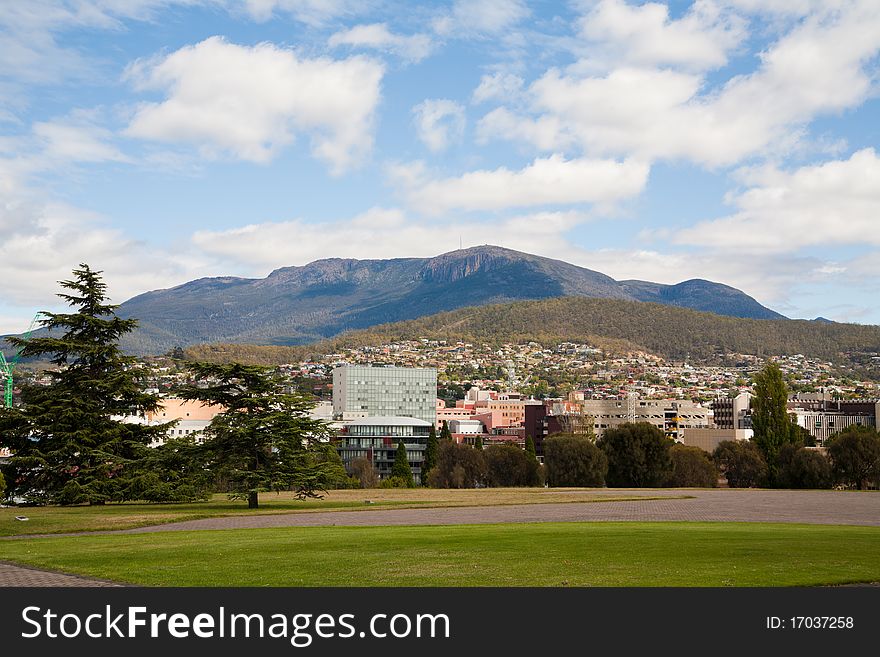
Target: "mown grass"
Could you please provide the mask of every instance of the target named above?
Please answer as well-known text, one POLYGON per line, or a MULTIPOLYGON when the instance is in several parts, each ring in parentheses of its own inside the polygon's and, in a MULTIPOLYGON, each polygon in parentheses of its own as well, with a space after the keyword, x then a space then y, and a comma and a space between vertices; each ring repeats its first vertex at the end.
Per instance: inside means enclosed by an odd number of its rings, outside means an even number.
MULTIPOLYGON (((244 514, 270 514, 379 508, 385 507, 408 508, 498 505, 561 502, 617 501, 649 498, 632 496, 627 493, 596 489, 566 489, 521 488, 511 489, 449 490, 425 489, 363 489, 330 491, 321 499, 298 500, 290 493, 268 493, 260 495, 260 508, 250 511, 244 501, 229 501, 225 495, 216 495, 208 502, 185 504, 148 504, 128 503, 99 506, 49 507, 20 507, 0 508, 0 536, 117 530, 196 519, 244 514), (15 520, 16 516, 26 516, 28 521, 15 520)), ((658 496, 679 498, 684 496, 658 491, 658 496)))
POLYGON ((793 586, 829 585, 880 580, 880 528, 866 527, 745 523, 600 522, 472 525, 460 526, 315 527, 59 537, 0 541, 0 559, 77 574, 151 586, 793 586))

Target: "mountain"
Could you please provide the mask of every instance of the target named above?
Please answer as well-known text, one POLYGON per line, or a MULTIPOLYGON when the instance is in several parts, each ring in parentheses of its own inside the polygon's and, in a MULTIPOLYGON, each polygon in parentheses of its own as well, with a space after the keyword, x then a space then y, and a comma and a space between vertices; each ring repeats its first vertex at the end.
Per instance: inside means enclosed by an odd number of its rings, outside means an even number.
POLYGON ((573 296, 652 302, 713 312, 717 314, 760 319, 780 319, 779 315, 737 289, 703 280, 690 280, 672 286, 640 281, 617 281, 601 273, 560 261, 493 246, 483 246, 450 252, 433 258, 405 258, 385 260, 323 259, 302 266, 277 269, 263 279, 226 277, 198 279, 170 289, 147 292, 121 304, 120 316, 140 319, 140 328, 124 346, 138 353, 163 352, 174 346, 208 342, 226 342, 289 345, 303 344, 381 323, 411 319, 456 308, 532 299, 573 296))
POLYGON ((464 308, 407 321, 380 325, 347 333, 313 344, 291 347, 226 344, 197 345, 186 349, 188 358, 221 362, 239 361, 260 364, 282 364, 338 352, 351 347, 376 346, 400 340, 427 339, 493 344, 535 342, 548 346, 566 341, 592 344, 613 353, 644 351, 673 359, 690 359, 696 362, 714 362, 718 354, 750 354, 764 357, 801 354, 845 365, 857 365, 861 353, 880 353, 880 327, 808 320, 760 320, 731 317, 653 303, 579 297, 557 298, 464 308))

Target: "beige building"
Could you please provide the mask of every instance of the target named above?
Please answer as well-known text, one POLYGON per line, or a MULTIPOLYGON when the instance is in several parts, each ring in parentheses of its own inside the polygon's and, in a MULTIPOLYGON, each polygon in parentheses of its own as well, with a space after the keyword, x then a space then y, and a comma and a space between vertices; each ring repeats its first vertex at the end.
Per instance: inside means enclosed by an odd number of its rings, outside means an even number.
MULTIPOLYGON (((174 438, 191 436, 201 443, 204 430, 215 416, 226 409, 219 406, 204 406, 198 401, 193 401, 174 398, 164 398, 158 411, 146 414, 146 425, 156 425, 176 420, 177 424, 168 430, 166 438, 174 438)), ((163 444, 164 440, 154 443, 154 445, 163 444)))
POLYGON ((684 428, 682 439, 683 444, 698 447, 710 453, 714 451, 721 442, 725 441, 746 440, 750 440, 753 434, 752 429, 740 429, 709 427, 695 428, 684 428))
POLYGON ((647 400, 635 398, 606 400, 586 400, 577 402, 584 414, 592 417, 594 431, 598 439, 607 428, 614 428, 628 422, 647 422, 662 430, 667 437, 681 442, 685 428, 709 427, 709 409, 697 403, 684 400, 647 400))

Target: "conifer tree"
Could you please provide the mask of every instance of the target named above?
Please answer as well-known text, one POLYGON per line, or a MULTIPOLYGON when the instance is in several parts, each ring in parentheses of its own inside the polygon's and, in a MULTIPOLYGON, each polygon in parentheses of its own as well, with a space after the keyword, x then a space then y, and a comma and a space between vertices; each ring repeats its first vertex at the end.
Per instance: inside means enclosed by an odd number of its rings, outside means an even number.
POLYGON ((258 492, 294 490, 298 498, 317 497, 344 476, 344 470, 331 452, 335 450, 328 440, 331 431, 325 422, 313 419, 308 415, 314 403, 301 394, 285 392, 285 381, 271 368, 238 364, 191 363, 189 367, 198 379, 209 382, 207 387, 189 386, 180 392, 181 398, 201 401, 203 405, 220 407, 225 409, 215 416, 204 432, 204 448, 209 469, 230 485, 232 499, 247 498, 249 508, 258 508, 258 492))
POLYGON ((777 457, 782 446, 796 440, 796 429, 787 412, 788 390, 779 367, 776 363, 770 362, 754 376, 754 395, 752 399, 752 424, 754 432, 754 442, 761 451, 768 466, 768 474, 771 485, 777 485, 777 457))
POLYGON ((483 450, 483 445, 482 436, 478 435, 475 441, 474 448, 481 451, 483 450))
POLYGON ((392 466, 391 477, 399 478, 407 483, 407 487, 414 487, 414 481, 410 465, 408 461, 405 444, 401 440, 398 444, 394 462, 392 466))
POLYGON ((439 438, 440 442, 447 441, 452 441, 452 437, 447 421, 444 420, 441 430, 440 436, 439 438))
POLYGON ((60 283, 66 291, 58 294, 75 311, 67 313, 44 312, 41 326, 49 332, 27 339, 11 337, 6 340, 20 348, 23 357, 47 357, 59 369, 49 372, 53 384, 47 386, 29 386, 22 390, 22 407, 0 411, 0 435, 14 454, 5 468, 10 496, 22 497, 32 503, 103 504, 108 501, 123 501, 137 496, 137 487, 132 485, 152 439, 164 436, 170 424, 152 426, 122 422, 119 418, 157 410, 160 398, 141 391, 134 359, 123 355, 118 345, 119 338, 136 328, 136 320, 119 318, 114 314, 118 306, 109 303, 101 273, 81 263, 71 279, 60 283))
POLYGON ((438 442, 437 434, 433 423, 430 428, 423 464, 421 471, 421 481, 423 486, 428 486, 428 472, 435 467, 437 462, 438 442))
POLYGON ((527 436, 525 444, 525 451, 531 460, 537 461, 536 450, 535 446, 534 441, 531 436, 527 436))

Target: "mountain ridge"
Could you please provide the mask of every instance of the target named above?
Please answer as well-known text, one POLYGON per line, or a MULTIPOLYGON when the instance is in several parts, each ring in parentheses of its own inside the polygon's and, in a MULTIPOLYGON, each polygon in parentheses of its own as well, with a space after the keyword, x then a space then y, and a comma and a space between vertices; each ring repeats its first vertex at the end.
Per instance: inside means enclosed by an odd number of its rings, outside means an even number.
POLYGON ((735 316, 763 319, 784 318, 734 287, 699 279, 668 285, 635 280, 619 281, 599 272, 559 260, 489 245, 447 252, 431 258, 360 259, 327 257, 304 265, 277 268, 261 279, 226 276, 197 279, 169 289, 149 291, 120 304, 119 316, 140 319, 139 330, 123 344, 134 353, 157 353, 175 347, 207 342, 229 342, 292 345, 308 343, 386 322, 407 320, 457 308, 532 299, 573 296, 654 302, 735 316))
POLYGON ((657 303, 733 316, 760 319, 785 319, 740 290, 703 279, 692 279, 671 285, 635 280, 618 281, 602 273, 560 260, 488 245, 447 252, 431 258, 358 259, 348 258, 324 258, 302 265, 276 268, 264 278, 221 276, 196 279, 170 288, 148 291, 121 303, 118 315, 139 320, 138 330, 121 341, 126 351, 137 354, 162 353, 174 347, 213 342, 289 345, 305 344, 383 323, 408 320, 464 307, 571 296, 657 303))

